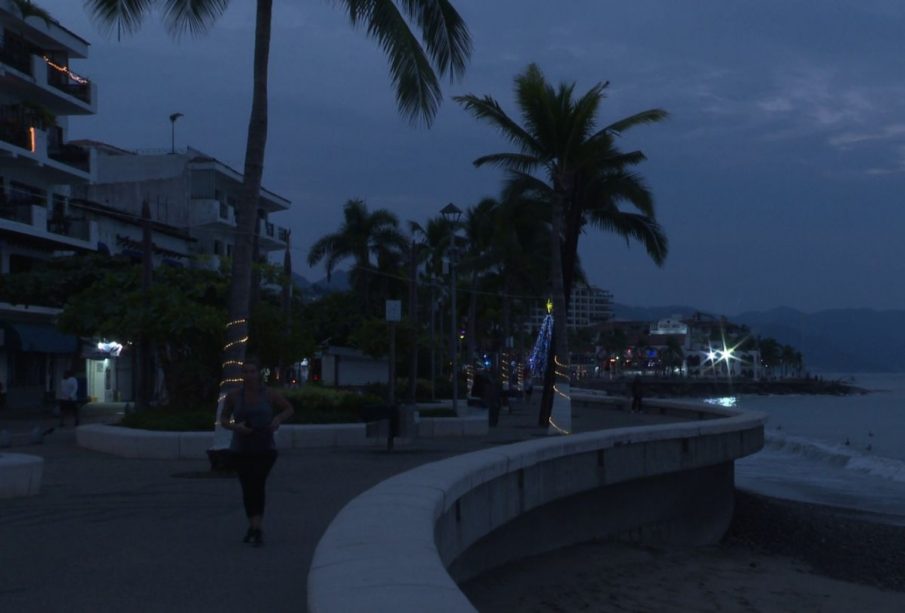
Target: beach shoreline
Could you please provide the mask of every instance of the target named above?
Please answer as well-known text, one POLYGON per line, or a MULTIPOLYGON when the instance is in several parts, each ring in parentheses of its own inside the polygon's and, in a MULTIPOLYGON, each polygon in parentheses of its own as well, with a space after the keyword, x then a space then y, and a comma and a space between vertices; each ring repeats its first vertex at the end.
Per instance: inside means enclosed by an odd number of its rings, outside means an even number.
POLYGON ((861 516, 847 510, 763 496, 737 490, 736 509, 729 532, 718 545, 698 547, 653 547, 610 540, 586 543, 516 561, 478 576, 460 586, 479 611, 681 611, 805 611, 905 611, 905 527, 880 523, 880 517, 861 516))

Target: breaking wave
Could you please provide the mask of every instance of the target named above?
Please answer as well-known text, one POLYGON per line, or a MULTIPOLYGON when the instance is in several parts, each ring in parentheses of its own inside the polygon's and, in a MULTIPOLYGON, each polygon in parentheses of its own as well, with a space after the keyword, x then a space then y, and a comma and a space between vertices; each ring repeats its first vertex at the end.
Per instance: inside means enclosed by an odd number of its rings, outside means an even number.
POLYGON ((905 483, 905 462, 893 458, 889 458, 868 453, 842 445, 829 444, 801 437, 787 436, 772 433, 768 433, 765 442, 766 448, 799 456, 834 467, 850 470, 864 474, 888 479, 898 482, 905 483))

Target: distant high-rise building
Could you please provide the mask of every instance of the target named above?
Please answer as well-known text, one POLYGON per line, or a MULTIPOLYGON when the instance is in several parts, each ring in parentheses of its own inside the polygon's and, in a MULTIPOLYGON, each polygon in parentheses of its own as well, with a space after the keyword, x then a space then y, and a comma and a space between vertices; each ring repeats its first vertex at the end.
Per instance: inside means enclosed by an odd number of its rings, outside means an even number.
MULTIPOLYGON (((567 325, 569 329, 575 329, 589 327, 606 321, 612 318, 612 292, 584 284, 576 284, 572 289, 569 308, 567 325)), ((546 314, 545 307, 537 306, 532 310, 532 314, 528 322, 528 327, 532 329, 539 328, 546 314)))

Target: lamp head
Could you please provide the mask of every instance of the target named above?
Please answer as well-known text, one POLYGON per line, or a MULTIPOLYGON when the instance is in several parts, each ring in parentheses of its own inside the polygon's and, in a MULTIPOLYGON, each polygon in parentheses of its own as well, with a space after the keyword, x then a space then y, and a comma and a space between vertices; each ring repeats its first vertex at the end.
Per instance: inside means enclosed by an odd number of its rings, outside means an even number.
POLYGON ((440 212, 444 219, 449 223, 454 225, 458 222, 463 212, 457 206, 452 203, 448 203, 440 212))

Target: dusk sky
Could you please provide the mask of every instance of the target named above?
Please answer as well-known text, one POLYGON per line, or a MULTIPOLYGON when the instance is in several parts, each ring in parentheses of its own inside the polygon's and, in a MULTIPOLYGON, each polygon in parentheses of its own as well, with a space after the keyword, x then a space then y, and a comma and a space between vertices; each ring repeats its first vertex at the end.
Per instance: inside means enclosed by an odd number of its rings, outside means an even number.
MULTIPOLYGON (((900 0, 713 0, 606 2, 598 0, 453 0, 470 27, 475 49, 464 81, 444 85, 445 100, 432 129, 411 125, 397 113, 385 59, 375 42, 349 26, 347 15, 327 0, 276 0, 270 76, 270 125, 264 184, 294 202, 291 210, 273 220, 292 229, 294 269, 314 280, 324 273, 305 266, 307 250, 316 239, 340 226, 342 205, 350 198, 364 198, 370 208, 389 208, 403 220, 425 221, 451 200, 463 209, 499 192, 502 174, 490 168, 475 169, 471 162, 479 155, 511 149, 492 129, 468 116, 449 96, 468 93, 493 95, 513 115, 512 78, 536 61, 550 81, 575 81, 582 93, 598 81, 611 81, 600 125, 647 108, 662 107, 672 114, 666 123, 633 129, 619 143, 626 149, 642 148, 650 160, 639 168, 654 192, 659 218, 670 239, 670 255, 662 270, 651 263, 641 247, 592 231, 582 238, 581 255, 591 283, 612 291, 618 303, 642 306, 686 304, 728 315, 783 305, 808 311, 840 307, 905 308, 905 7, 900 0)), ((92 42, 90 58, 73 63, 73 69, 98 82, 98 115, 70 120, 70 138, 92 138, 126 148, 169 148, 171 112, 185 113, 177 125, 177 146, 191 145, 241 170, 250 102, 254 2, 237 0, 206 37, 173 41, 154 18, 138 34, 117 40, 95 27, 79 1, 45 0, 40 3, 62 24, 92 42)))

